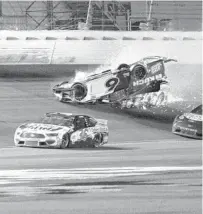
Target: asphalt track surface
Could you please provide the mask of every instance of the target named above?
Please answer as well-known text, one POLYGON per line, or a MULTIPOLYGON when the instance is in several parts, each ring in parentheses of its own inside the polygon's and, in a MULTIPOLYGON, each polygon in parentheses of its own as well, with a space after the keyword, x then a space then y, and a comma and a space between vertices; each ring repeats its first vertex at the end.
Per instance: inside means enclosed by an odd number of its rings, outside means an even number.
POLYGON ((111 214, 120 213, 133 214, 137 213, 162 214, 197 214, 202 213, 202 162, 201 158, 202 152, 202 141, 176 136, 171 133, 171 123, 176 113, 171 113, 166 117, 160 117, 142 112, 125 112, 115 111, 108 107, 101 107, 94 106, 88 107, 63 104, 56 101, 50 92, 54 79, 44 79, 40 81, 34 78, 32 79, 20 80, 2 79, 0 83, 0 197, 0 214, 8 214, 37 214, 54 214, 67 213, 76 214, 80 213, 91 214, 111 214), (88 114, 98 118, 108 119, 110 133, 109 144, 97 149, 67 149, 63 150, 57 149, 15 148, 13 142, 13 135, 16 127, 27 120, 34 120, 45 113, 53 111, 80 113, 88 114))

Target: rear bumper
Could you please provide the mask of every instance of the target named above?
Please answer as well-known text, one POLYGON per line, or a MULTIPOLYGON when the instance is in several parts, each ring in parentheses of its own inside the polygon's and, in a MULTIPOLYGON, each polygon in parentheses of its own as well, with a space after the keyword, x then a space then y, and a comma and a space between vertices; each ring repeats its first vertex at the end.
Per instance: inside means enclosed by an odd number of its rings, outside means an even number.
POLYGON ((66 96, 63 96, 65 95, 61 92, 62 93, 54 93, 54 95, 59 101, 68 102, 73 102, 70 97, 66 96))

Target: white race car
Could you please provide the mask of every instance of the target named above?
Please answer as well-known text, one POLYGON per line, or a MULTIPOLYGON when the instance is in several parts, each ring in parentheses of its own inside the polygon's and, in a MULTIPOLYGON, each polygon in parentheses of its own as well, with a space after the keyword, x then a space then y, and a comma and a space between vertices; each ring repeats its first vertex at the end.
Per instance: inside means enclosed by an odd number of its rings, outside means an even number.
POLYGON ((154 56, 152 57, 148 57, 141 59, 141 60, 129 65, 125 64, 121 64, 117 69, 113 70, 110 69, 99 73, 86 76, 86 78, 80 81, 76 79, 69 81, 65 81, 54 86, 52 90, 54 94, 60 102, 75 103, 109 103, 113 106, 122 106, 122 103, 132 99, 136 99, 138 95, 148 95, 153 92, 159 92, 162 85, 168 83, 167 78, 165 72, 165 63, 176 60, 158 56, 154 56))
POLYGON ((53 147, 57 148, 76 147, 98 147, 108 142, 108 131, 107 120, 98 119, 85 115, 76 115, 65 113, 53 112, 55 113, 47 113, 39 122, 27 123, 21 125, 16 129, 14 137, 14 142, 16 146, 39 147, 53 147))

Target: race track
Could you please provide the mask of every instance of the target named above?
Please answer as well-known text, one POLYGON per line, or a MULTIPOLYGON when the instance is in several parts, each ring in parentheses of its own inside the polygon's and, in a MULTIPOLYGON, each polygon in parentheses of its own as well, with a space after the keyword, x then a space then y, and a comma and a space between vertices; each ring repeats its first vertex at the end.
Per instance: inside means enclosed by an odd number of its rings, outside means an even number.
POLYGON ((5 79, 0 80, 0 166, 0 214, 77 214, 81 213, 88 214, 113 214, 118 213, 135 214, 197 214, 201 214, 202 180, 201 172, 202 168, 201 156, 203 151, 201 141, 177 136, 171 133, 171 125, 174 113, 160 120, 156 115, 149 118, 142 112, 137 115, 113 110, 107 107, 98 108, 94 106, 88 107, 68 105, 57 102, 50 92, 53 79, 34 79, 19 80, 5 79), (69 112, 88 114, 100 118, 108 119, 110 132, 109 144, 97 149, 68 149, 64 150, 54 149, 19 148, 13 147, 13 136, 15 128, 21 123, 27 120, 34 120, 45 113, 54 111, 69 112))

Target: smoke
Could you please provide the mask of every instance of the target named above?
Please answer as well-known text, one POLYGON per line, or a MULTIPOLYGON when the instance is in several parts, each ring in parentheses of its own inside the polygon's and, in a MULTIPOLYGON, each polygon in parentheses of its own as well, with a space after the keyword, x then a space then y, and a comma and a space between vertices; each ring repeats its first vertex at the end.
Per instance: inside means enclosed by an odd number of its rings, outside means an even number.
POLYGON ((85 71, 82 71, 76 70, 75 73, 74 81, 76 82, 81 81, 85 81, 83 80, 87 79, 87 77, 91 74, 85 71))
POLYGON ((175 95, 174 95, 170 92, 166 95, 168 96, 167 99, 167 103, 169 104, 179 102, 183 102, 184 100, 184 99, 175 95))
POLYGON ((170 82, 170 93, 175 97, 181 98, 184 101, 190 101, 194 102, 203 100, 202 99, 202 65, 200 64, 189 64, 191 65, 186 64, 182 64, 176 63, 178 64, 169 64, 169 66, 167 66, 167 70, 166 70, 169 82, 170 82))

